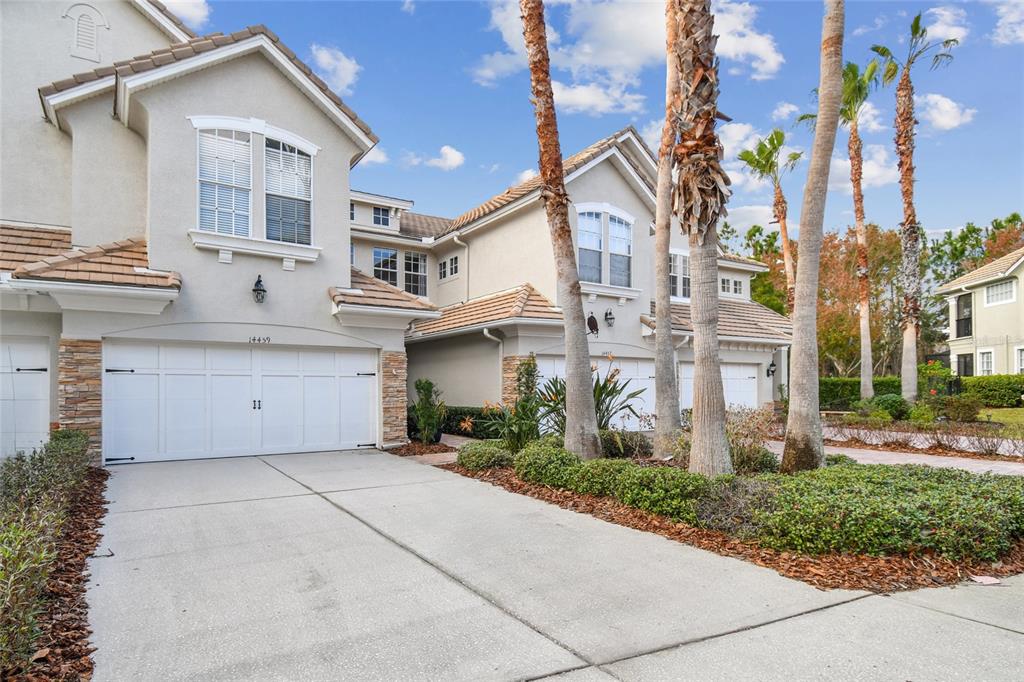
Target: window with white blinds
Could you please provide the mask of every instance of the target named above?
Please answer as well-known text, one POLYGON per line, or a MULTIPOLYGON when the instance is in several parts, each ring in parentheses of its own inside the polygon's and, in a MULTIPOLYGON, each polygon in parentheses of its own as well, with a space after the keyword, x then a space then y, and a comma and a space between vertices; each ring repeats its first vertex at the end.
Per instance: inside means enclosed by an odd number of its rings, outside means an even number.
POLYGON ((268 240, 307 245, 311 244, 311 186, 312 160, 310 155, 295 147, 268 137, 265 142, 266 235, 268 240))
POLYGON ((601 213, 587 211, 578 213, 578 274, 580 281, 600 283, 602 278, 602 255, 603 231, 601 213))
POLYGON ((689 268, 689 261, 688 256, 679 254, 670 254, 670 286, 671 296, 682 298, 690 298, 691 294, 691 282, 689 268))
POLYGON ((615 215, 609 215, 610 285, 627 287, 631 285, 632 227, 630 223, 615 215))
POLYGON ((251 190, 251 137, 249 132, 219 129, 199 130, 198 139, 199 230, 245 237, 250 236, 251 190))

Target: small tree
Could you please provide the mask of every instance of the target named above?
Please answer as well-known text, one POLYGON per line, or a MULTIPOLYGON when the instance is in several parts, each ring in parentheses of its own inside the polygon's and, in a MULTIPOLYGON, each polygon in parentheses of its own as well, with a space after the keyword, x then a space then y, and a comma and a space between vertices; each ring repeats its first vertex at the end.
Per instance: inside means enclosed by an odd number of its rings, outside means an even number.
POLYGON ((426 445, 433 442, 435 437, 442 426, 447 413, 447 408, 444 402, 440 400, 441 392, 430 379, 422 378, 417 380, 414 385, 417 395, 417 400, 413 407, 413 411, 416 421, 419 440, 426 445))

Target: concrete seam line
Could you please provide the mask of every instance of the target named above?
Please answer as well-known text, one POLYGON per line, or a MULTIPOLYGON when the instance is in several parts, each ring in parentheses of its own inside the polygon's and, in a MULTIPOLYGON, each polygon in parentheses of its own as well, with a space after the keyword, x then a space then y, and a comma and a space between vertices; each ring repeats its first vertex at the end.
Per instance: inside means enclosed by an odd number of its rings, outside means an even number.
POLYGON ((144 512, 155 511, 159 511, 197 507, 213 506, 270 500, 275 500, 309 496, 316 494, 314 493, 294 493, 296 494, 283 495, 255 498, 248 498, 236 500, 228 500, 177 505, 150 508, 136 509, 130 509, 122 511, 111 512, 110 515, 130 514, 144 512))
POLYGON ((1016 634, 1024 635, 1024 631, 1019 630, 965 616, 951 612, 920 604, 900 599, 893 599, 898 603, 926 610, 959 619, 991 627, 1016 634))
POLYGON ((493 597, 466 582, 406 544, 373 525, 363 518, 293 477, 266 461, 261 457, 256 457, 269 467, 286 477, 309 490, 329 504, 357 521, 375 533, 418 559, 458 585, 480 598, 500 611, 584 662, 587 668, 595 664, 575 649, 543 631, 522 617, 516 614, 501 604, 493 597))
MULTIPOLYGON (((582 665, 559 669, 539 676, 523 678, 523 682, 542 682, 545 680, 551 680, 568 673, 594 668, 600 670, 600 666, 585 664, 582 665)), ((608 671, 600 671, 616 680, 623 679, 608 671)))
POLYGON ((704 636, 689 639, 611 660, 595 664, 597 668, 606 673, 611 673, 604 667, 645 656, 664 652, 680 648, 689 645, 716 639, 753 630, 829 609, 879 595, 872 593, 858 596, 852 598, 762 622, 704 636))
POLYGON ((442 479, 427 479, 429 480, 415 481, 402 483, 375 485, 377 486, 367 486, 352 488, 346 488, 322 491, 315 491, 314 494, 329 494, 347 492, 354 492, 368 490, 373 490, 385 488, 419 485, 430 483, 450 483, 442 479))

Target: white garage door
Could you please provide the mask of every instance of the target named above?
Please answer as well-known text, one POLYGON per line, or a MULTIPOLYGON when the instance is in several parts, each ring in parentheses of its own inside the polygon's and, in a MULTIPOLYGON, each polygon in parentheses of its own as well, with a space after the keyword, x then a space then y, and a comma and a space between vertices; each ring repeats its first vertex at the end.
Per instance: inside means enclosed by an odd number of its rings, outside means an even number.
POLYGON ((34 337, 11 337, 0 339, 0 457, 12 456, 20 451, 28 453, 46 441, 48 437, 49 418, 50 374, 49 370, 50 358, 47 339, 34 337))
MULTIPOLYGON (((653 414, 655 407, 654 360, 623 358, 614 358, 609 360, 607 356, 596 356, 591 358, 591 365, 596 365, 602 378, 613 368, 619 369, 619 381, 629 380, 627 394, 641 389, 643 392, 630 403, 638 414, 653 414)), ((547 378, 556 376, 565 378, 565 363, 564 356, 538 356, 537 361, 542 384, 547 378)), ((635 430, 641 427, 637 418, 627 412, 613 418, 611 426, 629 430, 635 430)))
MULTIPOLYGON (((754 408, 758 407, 757 390, 758 365, 741 363, 721 363, 721 369, 726 407, 747 407, 754 408)), ((680 363, 680 405, 682 409, 692 409, 692 404, 694 367, 693 363, 680 363)))
POLYGON ((377 352, 373 350, 327 350, 271 349, 224 345, 191 345, 109 342, 104 344, 103 445, 105 462, 144 461, 332 450, 376 445, 377 436, 377 352))

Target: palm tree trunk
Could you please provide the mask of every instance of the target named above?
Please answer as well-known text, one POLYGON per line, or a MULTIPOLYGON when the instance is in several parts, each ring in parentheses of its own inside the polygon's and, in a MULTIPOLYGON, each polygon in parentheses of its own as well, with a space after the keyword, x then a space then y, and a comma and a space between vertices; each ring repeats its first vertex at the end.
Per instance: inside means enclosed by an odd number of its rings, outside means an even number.
POLYGON ((914 204, 914 168, 913 163, 915 124, 913 101, 913 87, 910 77, 909 66, 905 66, 896 89, 895 139, 904 217, 901 227, 902 258, 899 276, 900 285, 903 291, 902 321, 903 343, 901 366, 901 393, 905 399, 912 401, 917 398, 917 338, 919 330, 921 285, 920 278, 920 228, 918 224, 914 204))
POLYGON ((676 0, 666 0, 666 111, 658 154, 655 229, 655 274, 656 278, 655 299, 655 374, 656 410, 654 453, 657 458, 664 458, 671 450, 675 436, 680 427, 680 413, 675 346, 672 336, 670 276, 671 213, 672 209, 672 155, 678 134, 678 122, 680 87, 674 54, 676 38, 676 0))
POLYGON ((844 0, 825 0, 825 15, 823 20, 817 121, 800 217, 800 267, 797 276, 795 307, 793 313, 793 338, 790 374, 790 402, 782 466, 784 472, 816 468, 822 465, 824 457, 819 401, 817 327, 817 308, 820 253, 823 236, 823 223, 831 158, 834 147, 842 96, 842 53, 844 30, 844 0))
POLYGON ((870 399, 874 395, 873 378, 872 346, 870 324, 870 287, 868 261, 867 233, 865 222, 862 180, 863 168, 862 145, 855 116, 850 123, 848 149, 851 166, 851 181, 853 194, 857 250, 857 272, 859 296, 860 350, 860 399, 870 399))
POLYGON ((691 276, 691 314, 694 331, 695 360, 693 390, 692 444, 689 467, 691 471, 711 475, 731 472, 732 468, 725 431, 725 403, 720 368, 718 329, 717 221, 726 214, 724 206, 729 194, 729 180, 720 164, 722 150, 715 128, 718 92, 717 63, 714 50, 717 39, 713 34, 714 22, 709 0, 677 0, 677 38, 675 53, 681 91, 680 104, 680 141, 675 150, 675 161, 678 171, 675 200, 681 228, 689 236, 691 276))
POLYGON ((565 448, 583 459, 592 459, 601 456, 591 374, 591 364, 577 267, 568 212, 569 198, 564 186, 564 173, 550 77, 550 66, 542 0, 520 0, 525 42, 530 73, 539 151, 539 169, 543 183, 541 191, 545 206, 555 259, 558 303, 562 308, 564 320, 566 368, 566 411, 565 448))
POLYGON ((787 219, 788 215, 788 205, 786 201, 779 182, 774 182, 774 193, 773 212, 778 223, 782 245, 784 265, 787 289, 787 311, 792 313, 794 304, 795 286, 795 266, 790 239, 789 240, 787 219))

